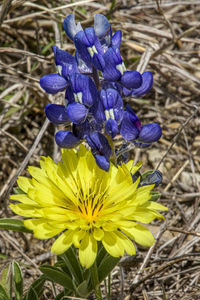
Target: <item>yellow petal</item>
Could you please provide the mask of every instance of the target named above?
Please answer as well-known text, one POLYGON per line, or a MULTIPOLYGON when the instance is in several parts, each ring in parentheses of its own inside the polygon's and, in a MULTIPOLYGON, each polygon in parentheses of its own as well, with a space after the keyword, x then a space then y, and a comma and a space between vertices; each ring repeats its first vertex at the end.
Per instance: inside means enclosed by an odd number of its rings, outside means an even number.
POLYGON ((154 241, 155 241, 153 236, 152 234, 146 227, 139 224, 138 224, 132 228, 121 228, 123 232, 131 238, 135 240, 138 244, 149 247, 153 245, 154 241))
POLYGON ((134 255, 136 253, 134 245, 132 241, 122 233, 120 231, 116 231, 115 233, 118 237, 118 242, 122 243, 121 244, 121 248, 122 246, 126 252, 130 255, 134 255))
POLYGON ((21 216, 28 217, 41 217, 41 215, 38 211, 37 213, 37 207, 34 207, 34 206, 21 203, 17 204, 10 204, 9 207, 10 207, 12 211, 21 216))
POLYGON ((10 199, 14 200, 19 201, 22 203, 35 206, 38 206, 38 203, 37 203, 29 198, 28 198, 26 194, 13 194, 15 195, 11 195, 10 198, 10 199))
POLYGON ((46 222, 48 222, 48 220, 38 219, 29 219, 31 220, 26 220, 24 221, 24 225, 29 229, 33 230, 34 232, 34 236, 39 239, 47 239, 52 237, 56 235, 62 231, 62 229, 61 228, 57 229, 46 222))
POLYGON ((97 252, 97 242, 94 238, 91 233, 86 232, 86 233, 81 243, 79 250, 79 257, 81 265, 86 268, 90 268, 93 264, 96 258, 97 252))
POLYGON ((51 250, 51 252, 59 255, 60 254, 64 253, 72 244, 72 240, 74 232, 75 231, 67 230, 57 238, 55 242, 53 244, 51 250))
POLYGON ((28 189, 32 187, 32 184, 31 179, 25 177, 19 176, 17 182, 18 185, 20 189, 26 193, 27 193, 28 189))
POLYGON ((159 203, 151 201, 149 201, 146 203, 146 207, 149 209, 157 210, 162 211, 167 211, 168 209, 167 207, 162 205, 159 203))
POLYGON ((104 247, 109 254, 114 257, 119 257, 124 255, 124 248, 120 246, 122 245, 119 242, 118 244, 118 239, 117 235, 113 232, 104 232, 104 236, 102 240, 102 243, 104 247))
POLYGON ((98 241, 102 240, 102 239, 104 235, 104 231, 102 229, 98 228, 94 228, 94 230, 93 234, 94 238, 98 241))

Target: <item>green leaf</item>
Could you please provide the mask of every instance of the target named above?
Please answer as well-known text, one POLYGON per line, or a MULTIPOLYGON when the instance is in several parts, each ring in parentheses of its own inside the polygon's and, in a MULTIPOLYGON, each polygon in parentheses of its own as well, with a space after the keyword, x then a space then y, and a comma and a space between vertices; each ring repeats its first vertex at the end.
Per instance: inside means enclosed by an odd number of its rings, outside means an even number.
POLYGON ((32 287, 31 286, 24 300, 38 300, 39 299, 37 294, 34 288, 32 287))
POLYGON ((99 283, 101 283, 108 275, 118 263, 120 259, 120 258, 113 257, 108 254, 108 255, 104 257, 104 258, 98 267, 98 273, 99 283))
MULTIPOLYGON (((25 297, 24 296, 24 300, 27 300, 28 295, 31 294, 29 295, 37 294, 37 297, 40 297, 43 291, 43 286, 46 280, 45 277, 45 275, 41 275, 38 279, 33 282, 29 288, 27 293, 25 297)), ((28 299, 29 300, 32 298, 28 299)), ((29 297, 31 297, 30 295, 29 297)))
POLYGON ((15 292, 16 300, 20 300, 22 299, 23 291, 23 278, 21 269, 19 265, 16 261, 13 261, 12 264, 12 273, 13 277, 14 287, 15 292))
POLYGON ((65 296, 64 291, 60 293, 59 293, 54 300, 63 300, 64 296, 65 296))
POLYGON ((91 292, 88 287, 88 283, 86 280, 84 281, 77 287, 76 292, 79 296, 83 298, 87 297, 90 292, 91 292))
POLYGON ((0 283, 4 289, 8 291, 9 289, 9 278, 10 268, 11 267, 7 266, 1 271, 0 282, 0 283))
POLYGON ((22 220, 16 219, 7 218, 3 218, 1 219, 0 220, 0 229, 11 230, 19 232, 22 232, 31 233, 32 231, 26 228, 24 225, 22 220))
POLYGON ((61 257, 64 261, 71 274, 75 279, 78 284, 79 284, 84 281, 83 276, 83 270, 78 259, 75 251, 77 250, 71 246, 65 253, 61 255, 61 257))
POLYGON ((8 259, 8 256, 6 255, 4 255, 0 253, 0 259, 8 259))
POLYGON ((11 300, 8 295, 6 291, 0 283, 0 299, 3 300, 11 300))
POLYGON ((59 284, 68 289, 73 290, 74 290, 73 279, 71 278, 65 273, 57 268, 53 266, 43 265, 45 266, 41 266, 40 269, 46 276, 48 280, 55 282, 59 284))
POLYGON ((74 299, 71 297, 69 298, 68 296, 73 296, 73 291, 66 289, 65 288, 63 292, 62 290, 62 292, 58 294, 54 300, 65 300, 63 299, 69 300, 71 298, 74 299))

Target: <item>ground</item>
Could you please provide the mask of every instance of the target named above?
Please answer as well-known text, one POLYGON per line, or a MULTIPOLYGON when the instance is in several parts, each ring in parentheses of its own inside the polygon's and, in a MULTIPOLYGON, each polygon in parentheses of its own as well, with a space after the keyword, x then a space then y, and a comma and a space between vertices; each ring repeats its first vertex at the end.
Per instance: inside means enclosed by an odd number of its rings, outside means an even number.
MULTIPOLYGON (((49 155, 57 159, 60 151, 54 142, 54 134, 57 128, 45 121, 44 106, 49 103, 63 103, 63 93, 51 97, 40 88, 39 81, 41 76, 55 72, 55 65, 51 46, 55 44, 74 55, 74 46, 66 36, 62 28, 63 19, 70 13, 74 13, 84 26, 92 26, 94 13, 101 13, 108 17, 114 32, 121 28, 123 35, 121 54, 128 69, 141 71, 148 70, 154 74, 154 84, 152 90, 141 99, 129 98, 125 100, 137 113, 143 124, 150 122, 159 122, 163 131, 162 138, 149 149, 136 149, 131 152, 135 161, 143 160, 143 170, 158 168, 163 174, 163 182, 157 189, 161 194, 160 203, 165 205, 170 209, 165 214, 165 222, 155 221, 150 227, 156 238, 156 242, 150 250, 138 247, 136 257, 124 258, 111 274, 112 299, 139 299, 152 300, 156 299, 185 300, 200 299, 200 212, 199 208, 200 188, 200 123, 199 112, 200 82, 200 8, 198 0, 160 1, 137 0, 97 1, 90 0, 82 1, 45 1, 3 0, 1 4, 0 17, 0 129, 1 140, 0 149, 0 218, 15 217, 8 207, 10 194, 16 186, 17 176, 27 174, 26 168, 28 164, 37 165, 41 155, 49 155)), ((0 272, 14 259, 22 266, 25 290, 40 274, 39 267, 42 263, 54 264, 56 258, 49 253, 51 241, 38 241, 32 235, 0 230, 0 272)), ((51 284, 47 283, 42 299, 54 299, 54 294, 61 289, 58 285, 54 291, 51 284)))

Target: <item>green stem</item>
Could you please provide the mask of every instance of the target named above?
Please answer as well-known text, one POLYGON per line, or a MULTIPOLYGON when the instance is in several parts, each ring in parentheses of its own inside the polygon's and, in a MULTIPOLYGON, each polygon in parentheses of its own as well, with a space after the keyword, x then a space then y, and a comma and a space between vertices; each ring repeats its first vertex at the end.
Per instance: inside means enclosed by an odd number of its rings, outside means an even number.
POLYGON ((97 268, 96 261, 95 261, 91 268, 92 278, 93 288, 94 286, 96 298, 98 300, 103 300, 100 287, 98 276, 98 272, 97 268))
POLYGON ((109 272, 108 277, 108 285, 107 298, 109 300, 111 299, 111 277, 109 272))

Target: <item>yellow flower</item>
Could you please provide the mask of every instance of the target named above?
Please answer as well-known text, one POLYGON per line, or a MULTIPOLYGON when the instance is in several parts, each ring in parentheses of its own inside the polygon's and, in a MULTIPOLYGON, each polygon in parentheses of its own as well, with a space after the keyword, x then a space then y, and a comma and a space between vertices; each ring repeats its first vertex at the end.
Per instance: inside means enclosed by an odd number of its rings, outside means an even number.
POLYGON ((79 151, 63 149, 62 154, 62 161, 57 163, 53 161, 50 157, 42 157, 40 163, 41 168, 33 167, 27 168, 33 179, 18 177, 18 185, 24 194, 11 195, 11 199, 21 202, 17 204, 10 204, 10 208, 17 214, 22 216, 33 218, 24 220, 25 226, 33 231, 35 236, 40 239, 45 239, 53 237, 61 233, 54 243, 51 250, 57 254, 61 254, 67 250, 72 244, 79 249, 79 257, 81 265, 88 268, 94 263, 97 253, 97 244, 100 240, 107 252, 112 256, 117 257, 123 256, 125 251, 131 255, 135 255, 135 248, 132 240, 144 246, 150 246, 154 243, 154 239, 150 231, 144 226, 136 222, 141 222, 147 224, 156 218, 163 219, 163 216, 156 210, 167 210, 166 207, 154 202, 150 201, 152 185, 138 187, 140 179, 133 183, 131 173, 135 173, 140 167, 141 163, 134 166, 132 161, 117 167, 112 164, 108 172, 102 170, 97 166, 92 154, 85 147, 81 145, 79 151))

